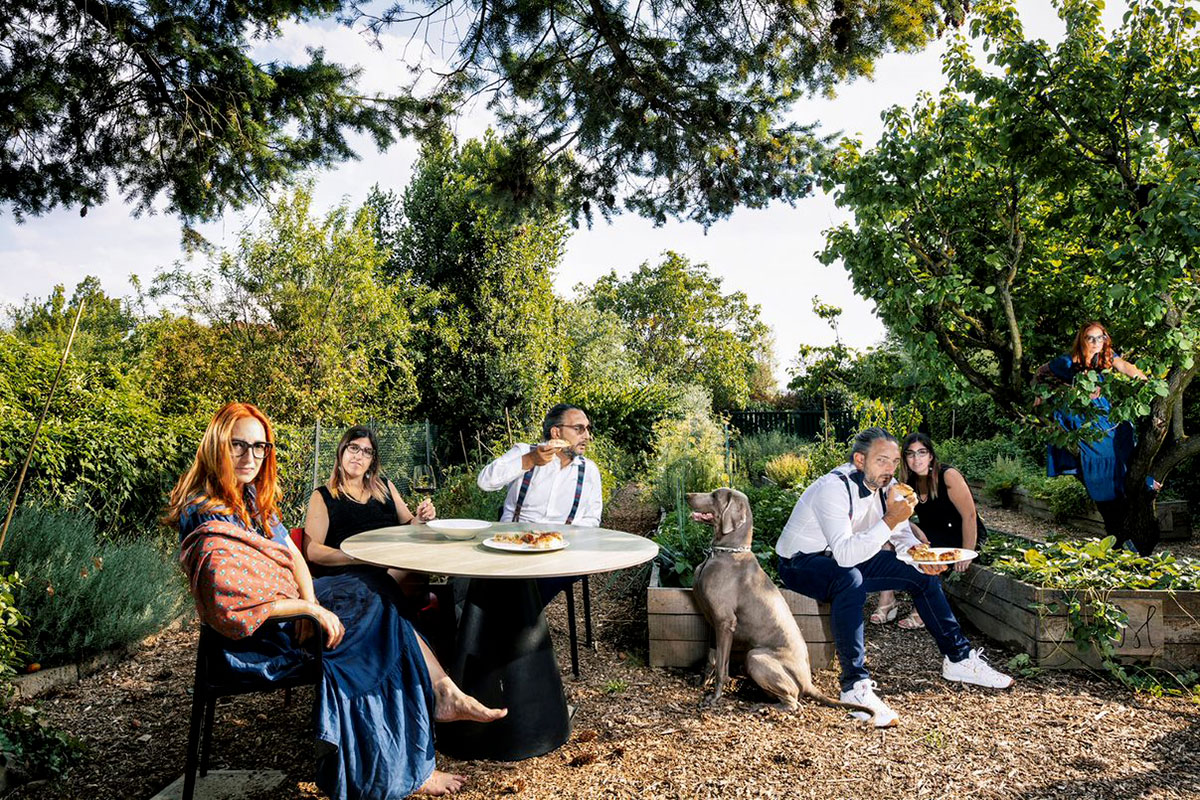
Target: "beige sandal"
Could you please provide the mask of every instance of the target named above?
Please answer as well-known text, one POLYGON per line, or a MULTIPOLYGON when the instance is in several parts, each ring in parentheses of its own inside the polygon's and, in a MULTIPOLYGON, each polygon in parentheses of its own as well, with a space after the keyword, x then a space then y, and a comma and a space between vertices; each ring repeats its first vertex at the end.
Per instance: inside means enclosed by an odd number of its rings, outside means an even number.
POLYGON ((869 620, 873 625, 881 625, 895 620, 898 615, 898 602, 894 601, 888 604, 881 604, 877 606, 874 612, 870 615, 869 620))
POLYGON ((913 610, 911 613, 897 623, 898 627, 905 630, 918 630, 926 627, 917 611, 913 610))

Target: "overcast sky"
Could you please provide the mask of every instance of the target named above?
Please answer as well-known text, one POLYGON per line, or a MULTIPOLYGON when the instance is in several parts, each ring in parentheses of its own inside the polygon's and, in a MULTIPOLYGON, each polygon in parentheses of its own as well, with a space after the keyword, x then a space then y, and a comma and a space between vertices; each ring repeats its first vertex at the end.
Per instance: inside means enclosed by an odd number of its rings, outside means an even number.
MULTIPOLYGON (((813 255, 822 248, 822 231, 846 219, 829 197, 817 194, 790 207, 782 204, 758 211, 743 210, 705 230, 696 224, 670 223, 659 228, 629 214, 574 232, 555 280, 559 293, 569 297, 576 283, 589 283, 612 269, 624 275, 669 249, 706 264, 723 279, 726 290, 743 290, 775 332, 779 382, 786 383, 786 372, 801 343, 826 344, 833 339, 828 327, 811 313, 812 297, 843 307, 841 338, 851 346, 866 347, 880 340, 884 330, 867 302, 855 297, 845 272, 838 266, 823 267, 813 255)), ((78 209, 65 209, 17 225, 6 208, 0 208, 0 304, 15 304, 28 296, 43 297, 60 282, 70 290, 86 275, 97 275, 107 293, 127 294, 131 274, 148 281, 157 270, 182 258, 178 220, 160 214, 135 218, 118 198, 80 217, 78 209)), ((843 86, 834 99, 816 98, 798 103, 793 116, 801 122, 821 121, 824 132, 840 132, 874 142, 881 130, 880 112, 894 105, 911 106, 920 91, 937 92, 944 84, 939 65, 945 40, 916 55, 888 55, 877 63, 875 79, 843 86)), ((356 32, 330 23, 285 27, 283 36, 258 53, 264 57, 302 59, 305 46, 324 46, 328 60, 365 67, 361 87, 370 91, 387 91, 391 82, 404 77, 403 40, 394 36, 380 51, 369 47, 356 32)), ((382 154, 365 138, 356 141, 361 160, 313 174, 316 210, 323 211, 343 201, 358 205, 374 182, 399 191, 408 183, 417 148, 410 142, 401 142, 382 154)), ((1027 35, 1054 41, 1062 36, 1062 26, 1046 0, 1018 2, 1027 35)), ((239 232, 256 218, 252 210, 199 228, 217 246, 235 247, 239 232)), ((480 134, 488 122, 482 110, 459 120, 457 134, 463 138, 480 134)), ((1111 3, 1104 16, 1110 28, 1119 23, 1124 3, 1111 3)))

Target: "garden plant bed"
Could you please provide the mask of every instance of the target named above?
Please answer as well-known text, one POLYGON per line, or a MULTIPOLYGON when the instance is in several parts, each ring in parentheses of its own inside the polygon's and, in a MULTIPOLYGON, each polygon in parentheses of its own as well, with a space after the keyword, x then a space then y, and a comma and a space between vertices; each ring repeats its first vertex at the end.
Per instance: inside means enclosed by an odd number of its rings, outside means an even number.
MULTIPOLYGON (((1100 658, 1092 647, 1080 652, 1074 641, 1066 608, 1068 596, 1061 590, 1041 588, 980 565, 975 565, 957 581, 948 581, 944 585, 959 617, 968 621, 988 636, 1028 654, 1036 666, 1054 669, 1095 669, 1101 666, 1100 658)), ((1114 642, 1115 655, 1149 661, 1158 666, 1190 668, 1200 663, 1200 591, 1111 590, 1103 595, 1128 614, 1129 622, 1120 639, 1114 642)))
MULTIPOLYGON (((700 669, 704 667, 713 641, 712 629, 695 603, 692 589, 661 586, 658 564, 652 568, 647 597, 649 640, 649 666, 700 669)), ((808 646, 810 663, 815 670, 833 665, 836 654, 829 617, 829 606, 787 589, 780 589, 808 646)), ((735 644, 732 656, 739 661, 745 651, 735 644)))

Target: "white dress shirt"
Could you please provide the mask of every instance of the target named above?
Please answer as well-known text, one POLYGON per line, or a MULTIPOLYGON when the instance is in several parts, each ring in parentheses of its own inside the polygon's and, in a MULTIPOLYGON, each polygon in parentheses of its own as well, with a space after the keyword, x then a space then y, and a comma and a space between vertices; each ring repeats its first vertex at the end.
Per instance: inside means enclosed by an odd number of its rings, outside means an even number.
MULTIPOLYGON (((818 553, 829 550, 840 567, 851 567, 870 559, 890 540, 898 552, 904 552, 919 543, 906 520, 891 530, 883 520, 884 510, 879 491, 872 491, 865 497, 860 496, 862 473, 851 463, 847 463, 818 479, 810 485, 798 500, 778 540, 776 551, 781 557, 791 557, 799 553, 818 553), (849 493, 845 482, 843 477, 849 481, 849 493)), ((895 484, 894 478, 888 488, 895 484)))
MULTIPOLYGON (((549 464, 535 467, 521 510, 520 521, 535 522, 564 523, 573 505, 580 461, 585 463, 584 481, 579 504, 572 524, 583 526, 599 526, 602 512, 601 476, 595 463, 578 456, 564 467, 557 454, 549 464)), ((524 472, 521 462, 524 455, 534 449, 534 445, 519 444, 486 466, 480 473, 477 480, 478 486, 485 491, 496 491, 508 485, 501 521, 512 521, 514 511, 524 472)))

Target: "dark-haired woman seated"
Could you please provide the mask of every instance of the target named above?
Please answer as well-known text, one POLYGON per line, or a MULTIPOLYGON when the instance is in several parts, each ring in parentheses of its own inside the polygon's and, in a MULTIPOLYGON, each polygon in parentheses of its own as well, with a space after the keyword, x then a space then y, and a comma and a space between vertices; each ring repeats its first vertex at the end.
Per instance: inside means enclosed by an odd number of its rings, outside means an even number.
MULTIPOLYGON (((931 438, 924 433, 916 432, 906 436, 901 445, 902 457, 899 480, 913 487, 919 500, 909 524, 916 534, 933 547, 947 547, 977 550, 986 533, 965 477, 956 469, 939 462, 931 438)), ((897 604, 893 591, 880 592, 877 608, 870 618, 872 623, 880 624, 896 617, 897 604)), ((909 615, 898 622, 898 626, 907 630, 923 628, 924 624, 915 608, 909 615)), ((971 561, 960 561, 953 565, 953 571, 967 571, 971 561)))
POLYGON ((302 654, 296 638, 307 633, 290 624, 271 622, 272 618, 307 613, 318 619, 326 647, 323 679, 317 693, 317 783, 332 799, 398 799, 414 793, 441 795, 460 790, 465 778, 434 770, 433 720, 467 719, 485 722, 503 717, 506 711, 486 708, 457 688, 388 597, 393 584, 385 574, 356 572, 313 579, 280 520, 274 439, 269 420, 253 404, 231 403, 217 412, 202 439, 193 464, 173 489, 166 519, 178 525, 182 538, 181 558, 201 620, 229 639, 227 667, 231 672, 281 678, 299 667, 302 654))

